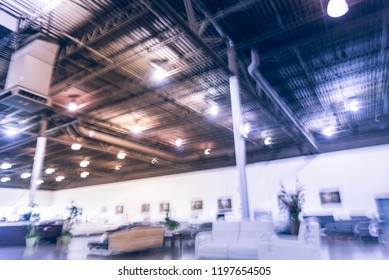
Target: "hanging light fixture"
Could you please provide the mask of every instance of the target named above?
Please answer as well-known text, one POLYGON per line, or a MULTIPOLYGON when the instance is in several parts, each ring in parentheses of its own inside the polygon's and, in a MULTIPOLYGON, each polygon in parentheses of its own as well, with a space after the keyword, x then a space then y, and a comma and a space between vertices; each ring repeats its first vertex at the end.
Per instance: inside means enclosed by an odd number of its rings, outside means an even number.
POLYGON ((327 14, 331 17, 340 17, 344 15, 348 12, 349 8, 348 4, 347 4, 346 0, 330 0, 327 7, 327 14))

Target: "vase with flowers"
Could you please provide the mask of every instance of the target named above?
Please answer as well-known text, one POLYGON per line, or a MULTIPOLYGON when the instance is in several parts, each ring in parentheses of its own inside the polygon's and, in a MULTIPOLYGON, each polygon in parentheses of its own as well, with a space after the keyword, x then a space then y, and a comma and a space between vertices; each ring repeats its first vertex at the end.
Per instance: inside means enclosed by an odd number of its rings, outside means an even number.
POLYGON ((278 195, 280 209, 287 212, 289 220, 292 235, 298 235, 300 224, 299 216, 303 209, 304 201, 305 203, 304 195, 303 190, 304 192, 304 187, 297 178, 296 183, 295 192, 288 192, 283 184, 281 184, 281 189, 278 195))

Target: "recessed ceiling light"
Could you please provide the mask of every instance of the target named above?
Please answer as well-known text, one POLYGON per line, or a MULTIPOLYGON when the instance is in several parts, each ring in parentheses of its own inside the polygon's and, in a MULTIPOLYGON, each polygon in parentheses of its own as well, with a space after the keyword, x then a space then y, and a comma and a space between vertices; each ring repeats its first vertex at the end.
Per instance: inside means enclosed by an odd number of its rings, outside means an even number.
POLYGON ((135 124, 132 128, 131 131, 135 133, 139 133, 142 129, 140 125, 139 124, 135 124))
POLYGON ((120 159, 125 159, 126 155, 126 153, 122 152, 120 152, 117 154, 117 158, 120 159))
POLYGON ((17 134, 18 132, 18 130, 14 128, 7 128, 6 130, 6 134, 9 136, 13 136, 17 134))
POLYGON ((122 165, 116 165, 115 168, 115 170, 120 170, 122 167, 122 165))
POLYGON ((66 178, 63 176, 57 176, 56 179, 57 182, 60 182, 66 178))
POLYGON ((155 157, 151 160, 151 164, 153 164, 154 165, 159 163, 159 159, 156 157, 155 157))
POLYGON ((271 145, 272 143, 272 138, 270 137, 266 137, 264 140, 264 144, 267 145, 271 145))
POLYGON ((46 174, 53 174, 55 171, 55 169, 53 168, 47 168, 45 171, 46 174))
POLYGON ((87 167, 89 165, 89 161, 88 160, 84 160, 80 162, 80 167, 87 167))
POLYGON ((335 128, 332 126, 327 126, 329 127, 325 127, 322 131, 322 134, 326 135, 324 136, 329 136, 329 137, 333 135, 335 132, 335 128))
POLYGON ((12 179, 9 177, 2 177, 1 179, 1 183, 2 182, 4 183, 9 181, 12 179))
POLYGON ((69 103, 68 108, 70 111, 75 111, 77 108, 77 104, 73 101, 69 103))
POLYGON ((80 176, 82 178, 86 178, 89 174, 90 173, 85 171, 81 173, 80 176))
POLYGON ((26 172, 21 174, 21 178, 26 179, 31 177, 31 173, 26 172))
POLYGON ((344 0, 330 0, 327 7, 327 14, 331 17, 340 17, 344 15, 349 11, 349 7, 346 1, 344 0))
POLYGON ((178 148, 179 147, 182 145, 182 140, 183 139, 180 138, 176 139, 175 144, 178 148))
POLYGON ((82 146, 80 143, 74 143, 71 145, 71 149, 74 150, 80 150, 82 146))
POLYGON ((40 185, 44 183, 44 181, 42 179, 38 179, 36 182, 37 185, 40 185))
POLYGON ((213 105, 210 107, 210 111, 211 115, 215 116, 217 115, 219 111, 219 107, 217 105, 213 105))
POLYGON ((1 164, 0 168, 3 169, 8 169, 12 168, 12 164, 5 162, 1 164))
POLYGON ((211 153, 211 149, 209 148, 208 148, 204 150, 204 154, 207 155, 209 155, 211 153))

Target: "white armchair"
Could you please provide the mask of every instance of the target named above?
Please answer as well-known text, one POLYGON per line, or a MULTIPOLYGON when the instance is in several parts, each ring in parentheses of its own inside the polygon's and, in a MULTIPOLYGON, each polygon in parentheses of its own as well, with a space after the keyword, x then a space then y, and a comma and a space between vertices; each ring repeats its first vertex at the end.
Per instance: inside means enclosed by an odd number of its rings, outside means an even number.
POLYGON ((274 260, 315 260, 320 259, 320 227, 318 222, 314 221, 302 221, 301 223, 298 237, 294 237, 288 238, 284 237, 282 238, 275 236, 267 243, 261 243, 258 255, 259 259, 274 260))
POLYGON ((228 246, 230 242, 238 240, 240 224, 239 222, 214 222, 212 228, 212 232, 201 232, 196 235, 195 246, 195 255, 196 259, 228 259, 228 246))

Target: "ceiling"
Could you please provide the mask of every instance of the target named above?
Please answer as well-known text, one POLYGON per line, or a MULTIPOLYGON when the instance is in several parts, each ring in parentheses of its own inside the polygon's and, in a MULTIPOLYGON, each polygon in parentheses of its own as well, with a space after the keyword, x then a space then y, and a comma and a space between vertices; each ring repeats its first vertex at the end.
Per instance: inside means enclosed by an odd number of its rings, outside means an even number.
MULTIPOLYGON (((0 89, 5 92, 12 54, 37 38, 58 44, 46 104, 35 110, 19 108, 0 99, 0 162, 11 162, 12 168, 0 170, 0 177, 9 177, 9 181, 0 183, 2 188, 29 188, 30 180, 19 177, 24 172, 32 172, 38 136, 47 137, 40 189, 56 190, 235 165, 232 116, 229 79, 235 73, 239 79, 242 123, 249 123, 251 129, 245 133, 248 163, 389 143, 388 26, 389 0, 347 0, 350 12, 339 18, 328 17, 326 10, 328 0, 234 0, 120 1, 98 0, 89 1, 71 0, 58 1, 60 5, 48 11, 41 0, 1 0, 0 11, 19 20, 17 31, 0 28, 0 89), (157 81, 152 73, 161 67, 164 71, 165 79, 157 81), (77 111, 70 111, 67 107, 71 101, 77 102, 77 111), (236 51, 236 60, 226 58, 231 49, 236 51), (218 105, 218 115, 210 114, 211 105, 218 105), (69 147, 76 142, 83 145, 77 152, 69 147), (43 171, 50 166, 57 171, 50 175, 43 171), (119 151, 126 152, 126 159, 116 158, 119 151), (82 159, 91 162, 87 167, 79 167, 82 159), (11 136, 6 133, 10 127, 19 132, 11 136), (176 147, 175 140, 182 138, 182 146, 176 147), (66 177, 61 183, 55 180, 58 175, 66 177), (79 176, 85 171, 90 173, 85 179, 79 176), (135 125, 139 125, 140 131, 134 132, 135 125)), ((43 78, 41 70, 29 69, 34 73, 43 78)))

